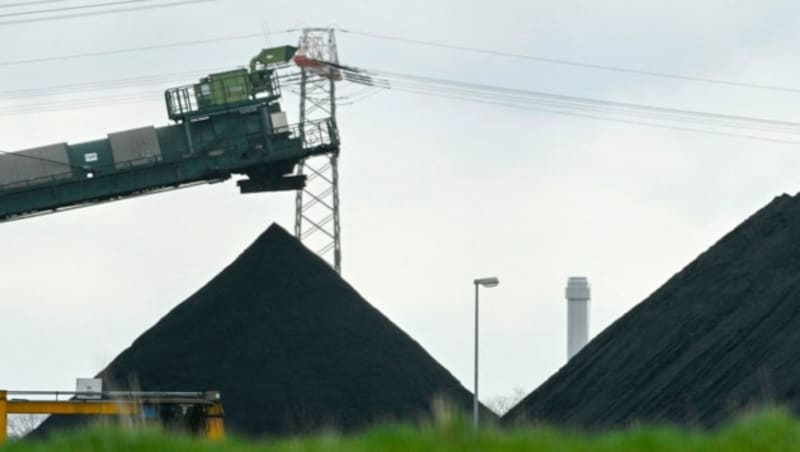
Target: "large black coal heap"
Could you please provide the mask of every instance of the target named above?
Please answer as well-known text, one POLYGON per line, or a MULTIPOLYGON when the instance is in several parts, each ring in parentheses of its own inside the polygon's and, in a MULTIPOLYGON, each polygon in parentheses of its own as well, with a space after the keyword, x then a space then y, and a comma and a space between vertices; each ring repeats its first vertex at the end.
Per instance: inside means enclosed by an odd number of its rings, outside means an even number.
POLYGON ((503 421, 536 420, 557 424, 586 427, 621 426, 640 421, 714 426, 745 409, 773 402, 789 407, 797 412, 800 407, 800 246, 800 198, 784 195, 777 198, 728 234, 649 297, 600 334, 566 365, 507 414, 503 421))
MULTIPOLYGON (((176 391, 221 390, 228 429, 251 435, 298 433, 320 428, 357 429, 377 421, 394 420, 415 421, 429 414, 433 397, 444 396, 465 409, 471 406, 471 394, 417 343, 372 306, 326 264, 282 228, 273 224, 235 261, 198 292, 172 310, 124 351, 100 374, 106 388, 176 391)), ((53 417, 44 424, 39 434, 75 423, 63 417, 53 417)))

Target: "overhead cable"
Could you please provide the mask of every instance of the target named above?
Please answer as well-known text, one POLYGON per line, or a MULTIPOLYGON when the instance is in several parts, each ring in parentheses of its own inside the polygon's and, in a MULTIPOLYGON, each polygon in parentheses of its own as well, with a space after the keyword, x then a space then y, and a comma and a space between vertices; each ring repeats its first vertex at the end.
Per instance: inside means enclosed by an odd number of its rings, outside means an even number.
POLYGON ((776 138, 754 135, 743 134, 696 128, 670 125, 666 124, 611 117, 558 110, 500 102, 496 102, 452 95, 422 91, 417 91, 410 89, 398 88, 397 90, 421 95, 432 96, 499 106, 516 109, 539 112, 613 122, 656 128, 718 136, 739 138, 750 140, 795 145, 800 145, 800 141, 776 138))
POLYGON ((370 71, 380 77, 397 78, 448 87, 458 87, 476 91, 509 94, 534 98, 542 98, 586 104, 627 109, 633 111, 645 111, 665 114, 689 116, 697 118, 702 118, 732 121, 743 123, 754 123, 788 127, 794 129, 800 128, 800 123, 788 121, 747 116, 743 116, 682 109, 614 101, 528 90, 489 85, 446 79, 384 71, 370 71))
POLYGON ((8 99, 15 99, 31 97, 52 96, 64 94, 72 94, 79 92, 97 91, 156 85, 170 82, 174 82, 196 78, 197 74, 213 72, 223 70, 219 68, 206 68, 192 71, 149 75, 136 77, 59 85, 46 86, 42 87, 10 90, 0 90, 0 101, 8 99))
POLYGON ((43 4, 60 3, 73 1, 75 0, 33 0, 31 1, 24 2, 8 3, 0 4, 0 8, 11 8, 33 6, 43 4))
MULTIPOLYGON (((252 34, 246 34, 196 40, 129 48, 64 55, 58 55, 28 59, 0 61, 0 67, 21 65, 37 63, 49 63, 55 61, 63 61, 73 59, 114 55, 162 49, 193 46, 240 40, 263 38, 263 34, 254 33, 252 34)), ((278 34, 287 33, 287 31, 271 32, 271 34, 278 34)))
MULTIPOLYGON (((376 80, 384 79, 390 81, 392 90, 514 108, 654 127, 751 139, 788 144, 800 144, 797 139, 784 139, 784 135, 800 136, 800 123, 789 121, 715 113, 604 100, 517 89, 423 76, 384 71, 358 69, 335 64, 327 64, 342 71, 346 79, 358 83, 371 77, 376 80), (739 131, 765 132, 772 135, 751 135, 739 131), (687 127, 679 124, 687 124, 701 127, 687 127)), ((377 84, 368 86, 381 86, 377 84)))
POLYGON ((91 11, 78 13, 62 14, 52 16, 0 21, 0 26, 4 26, 37 22, 58 20, 85 17, 138 11, 170 7, 219 1, 220 0, 185 0, 169 3, 161 3, 142 6, 108 9, 100 11, 91 11))
POLYGON ((107 96, 101 96, 89 98, 72 99, 59 101, 53 101, 19 105, 0 106, 0 116, 6 116, 44 112, 69 111, 91 108, 117 106, 115 105, 134 103, 164 103, 163 97, 156 95, 158 93, 146 92, 138 92, 125 95, 107 96))
POLYGON ((0 14, 0 18, 13 17, 61 12, 90 9, 124 5, 127 4, 147 2, 152 0, 119 0, 112 2, 107 2, 91 4, 85 4, 54 8, 6 13, 0 14))
POLYGON ((473 53, 540 62, 545 63, 562 65, 637 75, 687 81, 730 86, 735 87, 794 93, 800 93, 800 88, 729 80, 664 72, 654 71, 617 66, 591 63, 578 61, 487 49, 458 45, 372 33, 351 30, 340 28, 337 30, 344 33, 378 39, 394 41, 473 53))

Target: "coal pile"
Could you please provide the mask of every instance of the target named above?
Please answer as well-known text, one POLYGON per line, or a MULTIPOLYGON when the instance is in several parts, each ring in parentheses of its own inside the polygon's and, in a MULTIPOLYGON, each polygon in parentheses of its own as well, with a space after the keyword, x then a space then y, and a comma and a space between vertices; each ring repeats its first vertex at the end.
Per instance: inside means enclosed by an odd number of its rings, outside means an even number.
MULTIPOLYGON (((360 296, 324 262, 278 225, 273 225, 220 274, 158 322, 115 359, 99 374, 107 388, 153 391, 221 391, 227 429, 250 436, 292 434, 323 428, 334 428, 346 431, 364 427, 374 422, 392 420, 413 422, 429 415, 433 398, 442 396, 464 409, 471 407, 471 394, 418 344, 360 296)), ((55 416, 44 423, 38 434, 74 424, 75 419, 55 416)))
POLYGON ((566 365, 508 413, 502 421, 512 423, 524 420, 579 427, 597 428, 628 425, 637 422, 705 426, 714 426, 744 410, 775 403, 800 413, 800 198, 783 194, 736 228, 592 341, 566 365))

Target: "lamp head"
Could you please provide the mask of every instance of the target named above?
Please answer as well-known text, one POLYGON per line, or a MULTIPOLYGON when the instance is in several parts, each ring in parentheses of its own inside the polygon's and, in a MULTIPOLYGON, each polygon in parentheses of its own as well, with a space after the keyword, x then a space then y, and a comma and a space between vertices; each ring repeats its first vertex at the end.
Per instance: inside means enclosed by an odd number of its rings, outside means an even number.
POLYGON ((483 278, 475 279, 474 282, 477 286, 478 285, 489 288, 495 287, 499 285, 499 281, 497 277, 486 277, 488 278, 483 278))

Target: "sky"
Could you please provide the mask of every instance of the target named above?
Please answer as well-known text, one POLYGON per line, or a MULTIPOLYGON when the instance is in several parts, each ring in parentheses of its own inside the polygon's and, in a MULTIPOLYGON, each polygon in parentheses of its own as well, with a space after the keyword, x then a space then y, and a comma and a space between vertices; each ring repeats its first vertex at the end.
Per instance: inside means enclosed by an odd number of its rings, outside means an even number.
MULTIPOLYGON (((597 335, 743 220, 781 193, 797 193, 800 156, 796 145, 714 136, 507 108, 411 94, 389 90, 339 110, 342 143, 340 170, 344 278, 471 389, 473 358, 473 278, 497 275, 500 285, 481 294, 481 400, 532 390, 566 363, 566 281, 569 276, 587 276, 592 286, 591 336, 597 335)), ((0 149, 10 151, 54 143, 88 141, 118 130, 167 123, 162 91, 218 70, 242 66, 264 46, 296 43, 298 33, 284 31, 304 26, 324 26, 559 59, 753 83, 800 87, 796 53, 800 38, 795 22, 800 5, 787 1, 584 1, 406 2, 222 0, 179 7, 21 24, 0 25, 0 149), (8 107, 60 100, 48 95, 9 99, 6 91, 186 72, 185 80, 110 92, 75 92, 74 98, 145 92, 152 100, 71 110, 21 113, 8 107), (257 33, 272 32, 262 38, 67 60, 50 57, 257 33), (2 64, 30 58, 43 58, 38 64, 2 64)), ((93 376, 146 329, 218 273, 274 221, 292 230, 294 193, 241 195, 230 181, 0 225, 0 316, 3 320, 0 388, 32 390, 72 390, 76 377, 93 376)), ((338 33, 340 62, 355 66, 600 99, 796 121, 797 94, 625 74, 455 51, 338 33)), ((287 92, 284 102, 292 113, 297 97, 287 92)))

